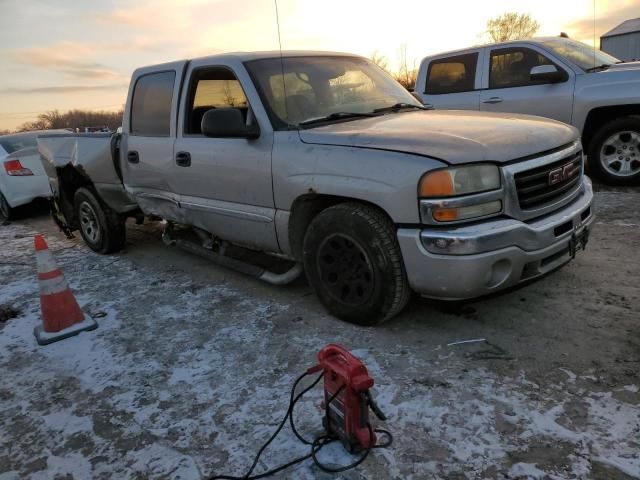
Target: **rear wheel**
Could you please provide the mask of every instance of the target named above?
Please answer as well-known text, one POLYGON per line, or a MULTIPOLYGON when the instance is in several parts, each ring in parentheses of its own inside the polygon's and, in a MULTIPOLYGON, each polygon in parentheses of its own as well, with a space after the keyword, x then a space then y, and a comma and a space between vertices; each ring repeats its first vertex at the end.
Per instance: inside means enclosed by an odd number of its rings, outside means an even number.
POLYGON ((590 144, 588 155, 589 165, 591 169, 603 182, 614 185, 634 185, 640 183, 640 117, 623 117, 606 124, 598 130, 590 144))
POLYGON ((81 234, 86 244, 93 250, 98 253, 105 254, 116 252, 123 248, 126 240, 125 222, 124 218, 119 215, 101 202, 91 191, 85 188, 79 188, 74 196, 75 212, 81 234))
POLYGON ((0 223, 10 220, 12 216, 13 210, 0 190, 0 223))
POLYGON ((394 226, 384 214, 376 208, 356 203, 345 203, 328 208, 316 216, 309 226, 305 235, 303 249, 305 270, 310 283, 329 312, 341 319, 361 325, 377 325, 393 317, 403 309, 409 299, 410 291, 394 226))

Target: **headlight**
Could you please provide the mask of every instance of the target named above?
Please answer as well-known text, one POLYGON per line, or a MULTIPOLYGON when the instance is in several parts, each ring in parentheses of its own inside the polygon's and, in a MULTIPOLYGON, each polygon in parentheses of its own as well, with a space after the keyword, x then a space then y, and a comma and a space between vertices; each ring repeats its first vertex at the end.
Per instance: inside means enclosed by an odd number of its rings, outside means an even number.
POLYGON ((502 210, 502 203, 499 199, 494 201, 488 202, 476 205, 466 206, 454 208, 434 208, 432 214, 434 219, 439 222, 446 222, 457 221, 480 217, 483 217, 497 213, 502 210))
POLYGON ((480 164, 436 170, 425 174, 420 181, 419 186, 419 197, 424 198, 450 197, 493 190, 500 188, 500 173, 497 166, 490 164, 480 164))
POLYGON ((418 189, 422 221, 429 224, 437 224, 449 222, 456 222, 495 215, 501 213, 503 206, 503 193, 500 189, 501 185, 501 177, 499 168, 491 164, 479 164, 441 169, 426 173, 419 182, 418 189))

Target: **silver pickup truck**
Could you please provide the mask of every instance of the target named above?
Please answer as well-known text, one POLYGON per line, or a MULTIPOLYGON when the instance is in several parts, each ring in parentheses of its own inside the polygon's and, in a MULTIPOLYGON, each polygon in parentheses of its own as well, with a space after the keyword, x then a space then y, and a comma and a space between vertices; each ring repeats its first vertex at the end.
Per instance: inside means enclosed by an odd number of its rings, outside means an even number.
POLYGON ((591 172, 607 183, 621 185, 640 185, 640 62, 623 63, 610 55, 579 42, 560 37, 549 37, 536 39, 513 41, 427 56, 421 63, 415 87, 415 93, 423 103, 439 109, 457 109, 530 114, 552 118, 572 125, 579 129, 591 172))
POLYGON ((133 73, 120 136, 86 134, 39 138, 39 148, 53 187, 56 219, 67 231, 79 229, 88 246, 99 253, 117 252, 125 243, 125 218, 153 216, 166 220, 165 241, 273 283, 287 283, 303 270, 322 303, 335 316, 358 324, 375 325, 401 312, 413 291, 431 298, 466 299, 492 293, 542 275, 569 261, 586 243, 593 217, 591 181, 583 174, 582 148, 576 128, 537 117, 469 112, 428 111, 387 74, 366 59, 348 54, 299 52, 227 54, 142 68, 133 73), (269 253, 291 262, 291 269, 277 273, 231 258, 229 248, 239 247, 269 253), (197 242, 176 238, 183 225, 197 232, 197 242))

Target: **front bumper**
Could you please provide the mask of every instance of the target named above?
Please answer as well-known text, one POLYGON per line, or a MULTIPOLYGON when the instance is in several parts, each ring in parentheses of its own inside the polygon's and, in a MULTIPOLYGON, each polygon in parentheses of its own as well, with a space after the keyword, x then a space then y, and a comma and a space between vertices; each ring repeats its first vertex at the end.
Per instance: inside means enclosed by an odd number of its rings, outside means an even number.
POLYGON ((451 229, 398 229, 398 237, 409 282, 413 290, 426 297, 454 300, 474 298, 511 287, 549 272, 572 259, 577 251, 586 244, 589 228, 594 221, 593 202, 593 192, 590 180, 584 176, 581 194, 572 202, 561 209, 542 218, 526 222, 510 219, 497 219, 451 229))

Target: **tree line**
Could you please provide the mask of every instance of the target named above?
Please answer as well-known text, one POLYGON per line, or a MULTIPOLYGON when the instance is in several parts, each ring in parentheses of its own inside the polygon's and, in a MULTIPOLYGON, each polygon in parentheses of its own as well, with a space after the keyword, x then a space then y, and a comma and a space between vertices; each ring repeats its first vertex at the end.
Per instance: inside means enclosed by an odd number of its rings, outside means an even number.
POLYGON ((38 115, 37 119, 33 121, 27 122, 18 127, 17 131, 45 130, 54 129, 83 129, 86 127, 105 127, 114 130, 122 125, 123 110, 114 112, 106 111, 94 111, 88 110, 74 109, 65 112, 61 112, 57 110, 49 111, 38 115))

